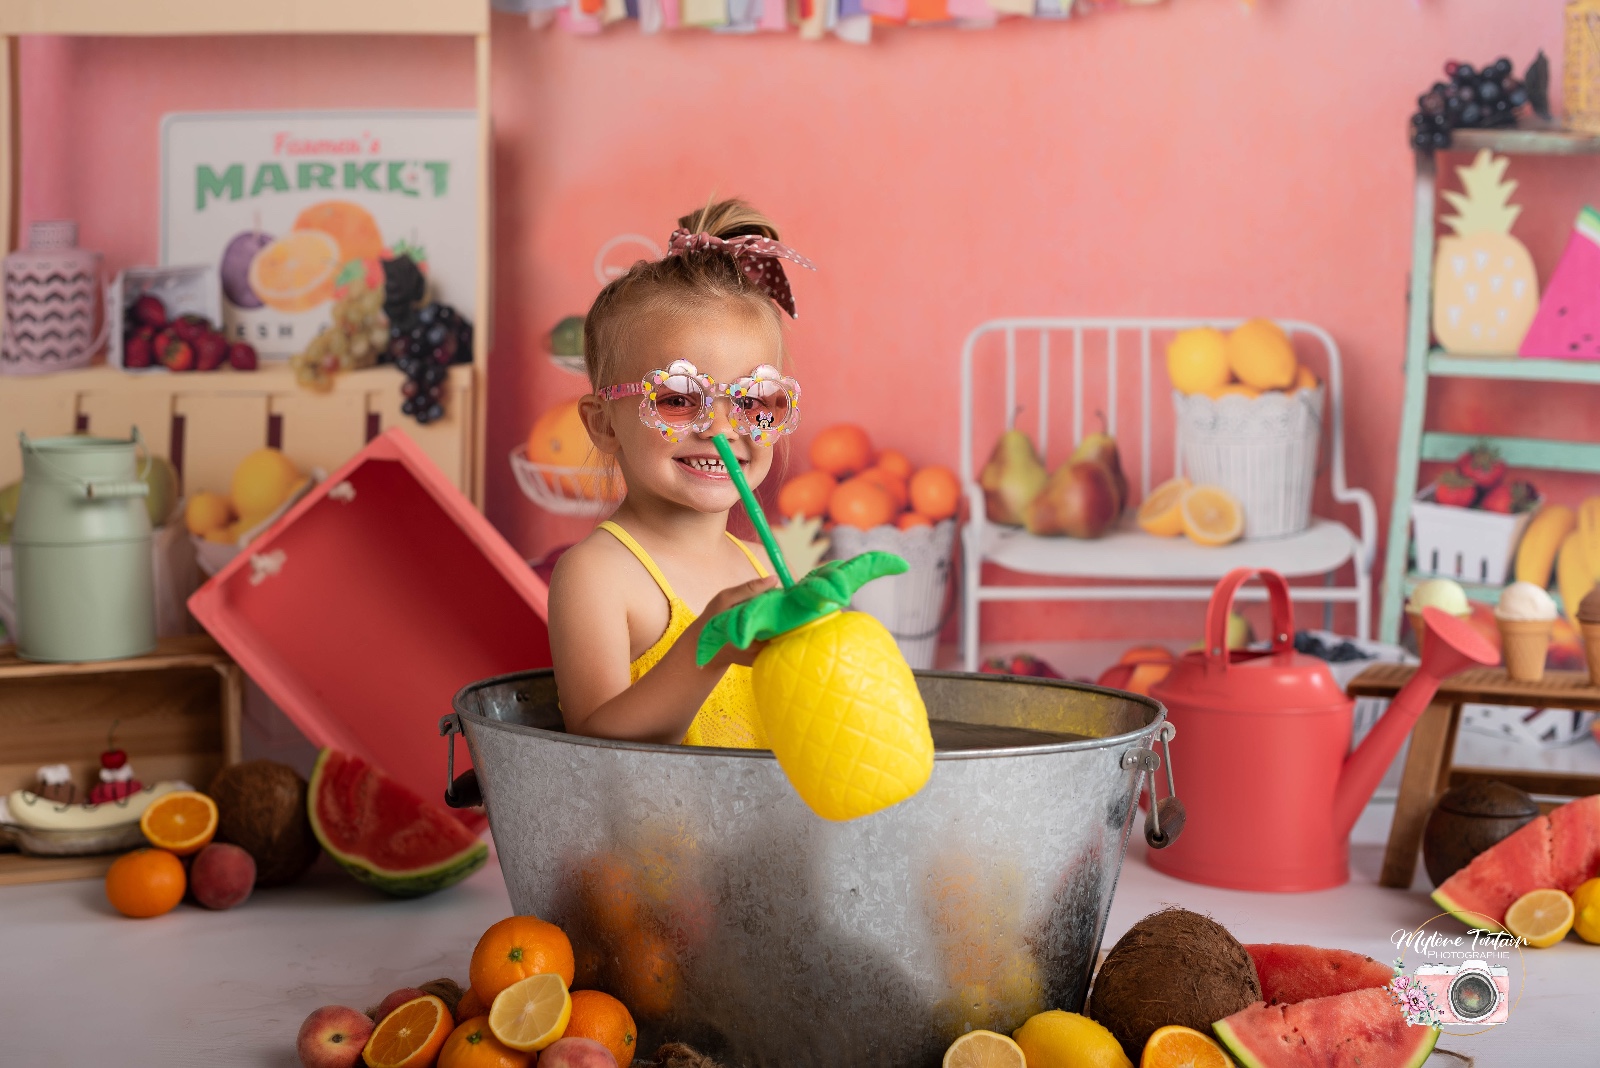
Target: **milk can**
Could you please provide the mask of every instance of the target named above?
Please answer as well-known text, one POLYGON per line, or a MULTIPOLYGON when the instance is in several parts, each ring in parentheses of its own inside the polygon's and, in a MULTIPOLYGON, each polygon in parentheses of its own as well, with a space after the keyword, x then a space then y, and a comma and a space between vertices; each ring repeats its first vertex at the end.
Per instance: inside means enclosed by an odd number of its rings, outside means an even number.
POLYGON ((136 427, 128 439, 70 436, 32 440, 20 433, 24 473, 12 535, 18 654, 25 659, 52 662, 107 660, 152 652, 156 644, 150 520, 143 499, 149 490, 138 467, 138 451, 145 447, 136 427))

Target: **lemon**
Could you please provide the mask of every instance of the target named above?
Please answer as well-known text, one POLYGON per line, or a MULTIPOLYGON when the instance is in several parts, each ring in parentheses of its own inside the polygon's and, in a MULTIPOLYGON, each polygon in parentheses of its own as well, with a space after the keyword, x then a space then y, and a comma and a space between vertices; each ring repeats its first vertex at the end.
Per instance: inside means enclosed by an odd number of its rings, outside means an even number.
POLYGON ((1180 476, 1158 485, 1141 504, 1136 517, 1138 525, 1147 532, 1158 536, 1169 537, 1183 533, 1183 522, 1180 506, 1182 498, 1191 485, 1187 478, 1180 476))
POLYGON ((570 1019, 572 1002, 563 977, 552 973, 541 973, 515 982, 496 995, 488 1013, 489 1028, 494 1036, 505 1045, 523 1052, 542 1050, 563 1036, 570 1019))
POLYGON ((1302 364, 1298 369, 1293 388, 1297 390, 1307 390, 1314 389, 1320 384, 1315 374, 1302 364))
POLYGON ((1520 937, 1531 947, 1546 948, 1562 940, 1573 926, 1575 917, 1574 901, 1559 889, 1537 889, 1521 896, 1507 910, 1503 924, 1511 933, 1520 937))
POLYGON ((1267 319, 1252 319, 1235 329, 1226 339, 1226 358, 1229 369, 1239 381, 1258 390, 1286 389, 1296 383, 1298 365, 1290 339, 1277 324, 1267 319))
POLYGON ((1227 396, 1238 396, 1248 399, 1255 399, 1261 395, 1261 390, 1238 382, 1230 382, 1222 386, 1207 391, 1207 395, 1213 399, 1219 400, 1227 396))
POLYGON ((1229 366, 1226 337, 1218 330, 1209 326, 1181 331, 1174 336, 1167 349, 1167 366, 1170 379, 1176 389, 1185 394, 1201 393, 1222 387, 1229 381, 1229 366))
POLYGON ((1600 878, 1593 878, 1583 883, 1574 891, 1572 896, 1575 912, 1574 929, 1582 939, 1589 943, 1600 944, 1600 878))
POLYGON ((942 1061, 942 1068, 1027 1068, 1027 1062, 1021 1048, 1012 1039, 988 1030, 976 1030, 960 1036, 947 1050, 942 1061))
POLYGON ((1031 1017, 1013 1035, 1026 1058, 1027 1068, 1132 1068, 1132 1064, 1115 1038, 1103 1025, 1082 1015, 1061 1010, 1051 1010, 1031 1017))
POLYGON ((226 527, 232 518, 232 508, 228 497, 217 493, 202 491, 191 496, 185 507, 185 524, 190 534, 199 535, 226 527))
POLYGON ((292 494, 303 477, 295 466, 281 451, 267 446, 247 455, 236 467, 231 480, 231 496, 234 509, 238 515, 264 517, 276 509, 292 494))
POLYGON ((1197 544, 1212 547, 1226 545, 1238 539, 1243 534, 1243 518, 1241 506, 1227 491, 1215 485, 1192 486, 1179 501, 1184 533, 1197 544))

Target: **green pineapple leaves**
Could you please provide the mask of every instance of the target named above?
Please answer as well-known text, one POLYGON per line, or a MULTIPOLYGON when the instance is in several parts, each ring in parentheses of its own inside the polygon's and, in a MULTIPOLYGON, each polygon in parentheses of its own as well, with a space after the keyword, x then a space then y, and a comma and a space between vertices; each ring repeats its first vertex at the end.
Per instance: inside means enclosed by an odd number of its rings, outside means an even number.
POLYGON ((846 607, 857 590, 874 579, 906 572, 910 567, 902 557, 888 552, 870 551, 846 560, 828 561, 816 568, 790 588, 769 590, 710 619, 701 632, 697 646, 697 662, 701 667, 710 662, 726 644, 745 650, 755 642, 774 638, 846 607))

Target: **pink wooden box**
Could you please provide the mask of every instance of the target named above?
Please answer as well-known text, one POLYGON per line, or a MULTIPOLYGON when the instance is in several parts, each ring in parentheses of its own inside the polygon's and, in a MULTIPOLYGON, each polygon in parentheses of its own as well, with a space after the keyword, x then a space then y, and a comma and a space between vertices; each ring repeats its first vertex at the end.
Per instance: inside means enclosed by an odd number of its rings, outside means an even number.
MULTIPOLYGON (((460 687, 485 677, 551 665, 546 623, 548 588, 471 503, 400 429, 385 432, 301 500, 189 599, 192 613, 313 743, 359 754, 427 799, 439 801, 446 785, 445 750, 437 726, 460 687)), ((465 819, 482 824, 475 812, 465 819)))

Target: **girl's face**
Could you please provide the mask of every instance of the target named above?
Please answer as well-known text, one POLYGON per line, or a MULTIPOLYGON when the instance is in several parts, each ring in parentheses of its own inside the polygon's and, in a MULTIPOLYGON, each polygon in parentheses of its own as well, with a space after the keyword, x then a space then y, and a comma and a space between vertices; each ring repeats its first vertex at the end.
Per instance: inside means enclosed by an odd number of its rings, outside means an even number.
MULTIPOLYGON (((751 487, 759 486, 772 466, 772 448, 756 445, 733 428, 729 398, 719 396, 713 409, 713 424, 702 433, 689 432, 674 444, 639 419, 639 397, 627 397, 607 402, 591 395, 584 402, 585 419, 597 448, 617 459, 630 495, 646 495, 705 513, 727 512, 738 502, 738 492, 724 469, 711 439, 717 432, 726 435, 751 487)), ((614 384, 637 381, 652 370, 668 368, 675 360, 686 360, 718 382, 729 382, 752 373, 760 364, 782 366, 782 337, 775 317, 753 307, 749 301, 733 299, 711 307, 661 319, 639 328, 630 354, 614 384)))

